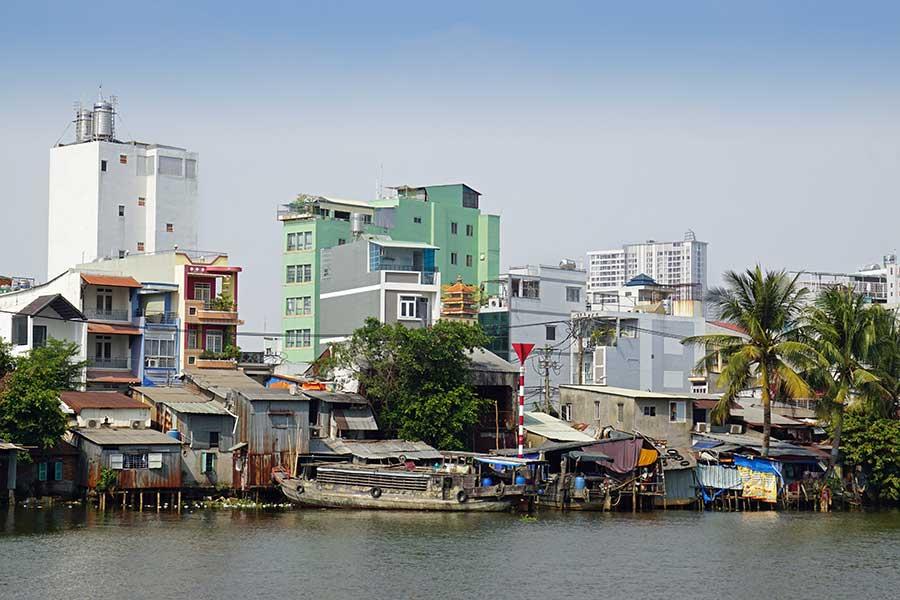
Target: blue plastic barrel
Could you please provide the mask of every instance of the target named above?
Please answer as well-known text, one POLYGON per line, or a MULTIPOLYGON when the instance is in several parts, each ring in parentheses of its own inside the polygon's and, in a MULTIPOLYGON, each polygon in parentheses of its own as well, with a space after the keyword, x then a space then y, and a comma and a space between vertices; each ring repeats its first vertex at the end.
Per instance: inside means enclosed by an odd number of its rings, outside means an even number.
POLYGON ((481 482, 482 486, 485 487, 490 487, 494 485, 492 478, 488 477, 484 477, 481 482))
POLYGON ((575 489, 577 490, 581 490, 585 489, 586 485, 586 479, 582 476, 576 476, 575 481, 575 489))
POLYGON ((525 477, 521 475, 517 475, 515 478, 515 485, 525 485, 526 481, 525 477))
POLYGON ((172 430, 167 431, 167 435, 177 440, 181 440, 181 436, 179 431, 175 429, 170 429, 172 430))

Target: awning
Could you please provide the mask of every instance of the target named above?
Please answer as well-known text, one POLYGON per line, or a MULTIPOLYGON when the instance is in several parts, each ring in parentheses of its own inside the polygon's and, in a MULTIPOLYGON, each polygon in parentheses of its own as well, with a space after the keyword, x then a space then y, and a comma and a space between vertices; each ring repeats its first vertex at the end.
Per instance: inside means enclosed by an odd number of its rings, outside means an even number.
POLYGON ((132 277, 128 276, 119 276, 81 273, 81 277, 84 282, 90 285, 113 287, 141 288, 142 286, 139 282, 132 277))
POLYGON ((656 450, 652 449, 647 449, 641 448, 638 460, 637 466, 642 467, 649 466, 655 463, 659 459, 659 454, 656 450))
POLYGON ((568 453, 569 458, 582 461, 583 462, 612 462, 612 458, 600 452, 588 452, 577 450, 573 450, 568 453))
POLYGON ((103 370, 88 369, 87 374, 87 381, 94 383, 106 383, 131 384, 140 383, 141 379, 132 373, 119 371, 103 370))
POLYGON ((101 334, 135 335, 141 335, 141 329, 130 325, 123 325, 99 323, 94 323, 92 322, 88 324, 88 333, 101 334))
POLYGON ((537 462, 541 462, 540 460, 536 459, 493 456, 485 456, 481 457, 475 457, 474 460, 481 463, 488 464, 491 466, 508 467, 518 467, 528 465, 537 462))
POLYGON ((375 418, 369 406, 358 408, 351 408, 333 409, 333 417, 339 430, 346 431, 378 431, 378 427, 375 418))

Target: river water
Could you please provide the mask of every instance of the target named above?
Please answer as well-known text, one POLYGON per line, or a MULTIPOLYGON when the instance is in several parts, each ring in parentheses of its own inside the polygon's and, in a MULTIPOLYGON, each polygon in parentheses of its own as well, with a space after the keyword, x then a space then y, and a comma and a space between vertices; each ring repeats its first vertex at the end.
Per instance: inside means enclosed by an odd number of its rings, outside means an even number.
POLYGON ((445 514, 296 510, 292 511, 216 510, 174 513, 99 512, 81 508, 0 510, 0 599, 160 598, 209 599, 256 598, 521 598, 746 598, 756 600, 775 598, 900 598, 900 512, 830 514, 757 512, 739 513, 656 512, 641 514, 540 513, 535 521, 507 514, 445 514))

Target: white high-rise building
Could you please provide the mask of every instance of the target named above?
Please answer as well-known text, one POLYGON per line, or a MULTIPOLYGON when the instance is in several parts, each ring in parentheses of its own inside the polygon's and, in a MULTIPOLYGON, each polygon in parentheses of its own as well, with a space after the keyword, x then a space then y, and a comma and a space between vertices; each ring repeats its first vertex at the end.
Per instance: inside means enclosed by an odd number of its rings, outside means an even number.
POLYGON ((105 258, 119 258, 128 254, 169 250, 176 246, 185 249, 197 249, 198 242, 198 154, 178 147, 117 140, 115 133, 115 101, 100 98, 91 108, 76 108, 75 142, 54 146, 50 152, 48 242, 48 277, 52 277, 77 264, 105 258))
POLYGON ((587 279, 587 293, 589 303, 600 303, 611 294, 616 295, 625 284, 636 276, 643 274, 653 279, 657 284, 673 288, 672 299, 702 301, 707 289, 707 242, 697 241, 693 231, 687 231, 683 241, 661 242, 650 240, 644 243, 628 244, 619 249, 588 252, 587 279))
POLYGON ((881 262, 867 265, 854 272, 791 271, 791 275, 798 276, 798 285, 806 288, 812 293, 812 297, 829 288, 841 286, 851 287, 866 298, 869 302, 894 306, 900 305, 900 269, 898 265, 896 253, 891 252, 883 256, 881 262))

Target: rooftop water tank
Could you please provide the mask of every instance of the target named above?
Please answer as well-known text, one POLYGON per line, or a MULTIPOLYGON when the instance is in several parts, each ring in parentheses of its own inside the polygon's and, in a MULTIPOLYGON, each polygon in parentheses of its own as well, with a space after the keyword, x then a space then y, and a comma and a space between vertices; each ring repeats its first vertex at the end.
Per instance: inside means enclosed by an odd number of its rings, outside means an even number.
POLYGON ((109 141, 114 139, 114 109, 112 103, 106 100, 98 100, 93 107, 93 139, 109 141))
POLYGON ((90 141, 92 140, 93 132, 93 115, 90 109, 80 107, 76 109, 75 130, 75 142, 78 143, 90 141))

